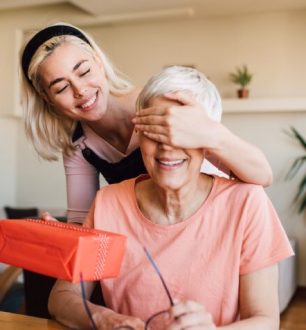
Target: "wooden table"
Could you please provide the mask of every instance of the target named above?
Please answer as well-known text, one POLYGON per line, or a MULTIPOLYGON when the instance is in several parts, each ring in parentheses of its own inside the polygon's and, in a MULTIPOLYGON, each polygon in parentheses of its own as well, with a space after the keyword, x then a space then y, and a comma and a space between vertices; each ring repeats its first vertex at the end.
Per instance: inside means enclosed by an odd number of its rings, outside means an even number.
POLYGON ((53 320, 44 319, 20 314, 9 313, 0 311, 0 330, 25 330, 29 329, 34 330, 67 330, 68 328, 64 326, 53 320))

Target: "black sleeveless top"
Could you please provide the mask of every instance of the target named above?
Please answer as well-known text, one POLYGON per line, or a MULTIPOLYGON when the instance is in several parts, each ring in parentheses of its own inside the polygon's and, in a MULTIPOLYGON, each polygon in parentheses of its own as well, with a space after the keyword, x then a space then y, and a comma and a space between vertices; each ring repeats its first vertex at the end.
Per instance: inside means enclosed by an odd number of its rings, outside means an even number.
MULTIPOLYGON (((100 172, 108 183, 117 183, 122 181, 128 179, 135 177, 141 174, 147 173, 143 163, 142 156, 139 148, 136 149, 130 154, 117 163, 110 163, 96 155, 95 152, 86 146, 82 151, 83 157, 100 172)), ((72 141, 74 142, 83 136, 83 130, 79 121, 72 137, 72 141)))

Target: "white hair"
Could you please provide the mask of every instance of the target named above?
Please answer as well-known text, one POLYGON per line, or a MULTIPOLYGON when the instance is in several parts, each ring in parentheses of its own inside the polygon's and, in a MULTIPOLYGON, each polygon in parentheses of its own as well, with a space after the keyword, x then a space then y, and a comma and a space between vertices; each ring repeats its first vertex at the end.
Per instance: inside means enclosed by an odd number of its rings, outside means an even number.
POLYGON ((201 104, 207 112, 208 116, 215 121, 220 121, 222 114, 222 107, 221 98, 215 85, 211 81, 206 78, 204 74, 193 68, 184 66, 169 66, 157 74, 151 77, 144 87, 139 96, 137 102, 137 109, 144 108, 148 106, 151 99, 158 96, 161 96, 166 93, 173 93, 181 91, 189 93, 195 98, 195 100, 201 104))

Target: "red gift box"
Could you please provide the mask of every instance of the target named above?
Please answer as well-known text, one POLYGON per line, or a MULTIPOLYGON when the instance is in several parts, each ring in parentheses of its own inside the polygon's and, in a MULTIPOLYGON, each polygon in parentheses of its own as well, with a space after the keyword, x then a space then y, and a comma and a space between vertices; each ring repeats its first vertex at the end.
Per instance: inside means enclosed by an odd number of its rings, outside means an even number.
POLYGON ((63 223, 55 221, 49 221, 29 219, 25 220, 11 220, 0 220, 0 261, 12 265, 49 276, 74 282, 79 282, 81 272, 84 281, 93 281, 106 278, 116 277, 119 273, 125 249, 126 236, 116 233, 82 227, 76 225, 63 223))

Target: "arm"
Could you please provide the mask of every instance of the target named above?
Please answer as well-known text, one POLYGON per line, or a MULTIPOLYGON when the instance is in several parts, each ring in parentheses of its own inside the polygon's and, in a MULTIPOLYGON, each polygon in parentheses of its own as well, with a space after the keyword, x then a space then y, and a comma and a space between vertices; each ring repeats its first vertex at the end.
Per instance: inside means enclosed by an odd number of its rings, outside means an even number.
POLYGON ((209 118, 201 106, 188 95, 181 93, 172 94, 168 94, 164 97, 177 101, 178 105, 169 106, 167 107, 141 109, 133 120, 136 129, 141 130, 148 137, 156 141, 167 144, 183 148, 201 148, 205 149, 208 159, 214 163, 216 158, 236 176, 243 181, 267 186, 272 183, 272 170, 266 158, 260 149, 235 135, 223 125, 209 118))
POLYGON ((216 162, 213 160, 217 158, 222 165, 229 169, 232 175, 245 182, 250 183, 259 184, 263 186, 268 186, 272 184, 273 176, 272 170, 263 152, 257 147, 247 142, 231 132, 230 130, 220 123, 214 122, 217 140, 215 146, 207 149, 208 153, 208 158, 212 163, 216 162))
POLYGON ((177 304, 171 308, 171 313, 174 321, 169 325, 168 330, 177 330, 190 327, 199 328, 206 330, 213 330, 217 329, 224 330, 279 330, 279 319, 278 296, 277 292, 278 284, 277 278, 278 274, 277 265, 263 269, 247 275, 240 276, 240 291, 239 295, 240 315, 240 320, 229 325, 217 327, 213 322, 211 315, 207 312, 203 306, 193 301, 182 302, 177 304))
MULTIPOLYGON (((55 284, 50 294, 48 305, 49 313, 61 323, 71 328, 84 330, 93 328, 90 319, 85 310, 84 305, 82 300, 80 284, 74 284, 69 282, 58 280, 55 284)), ((116 313, 110 309, 102 306, 96 305, 86 300, 97 329, 106 330, 110 330, 123 325, 128 326, 136 330, 143 330, 144 324, 140 319, 135 318, 116 313)), ((89 297, 93 289, 94 283, 85 282, 84 285, 86 294, 86 298, 89 297)))
POLYGON ((80 149, 79 149, 70 157, 64 157, 64 164, 66 180, 67 201, 68 213, 67 211, 68 222, 83 223, 97 191, 99 188, 99 175, 95 168, 84 159, 80 149))
MULTIPOLYGON (((81 298, 81 292, 80 285, 58 280, 55 284, 51 291, 49 298, 48 304, 48 308, 50 315, 66 326, 76 329, 91 329, 90 321, 85 311, 81 298)), ((87 283, 85 284, 86 292, 87 296, 89 296, 93 289, 93 284, 87 283)), ((98 308, 92 304, 90 304, 90 308, 92 312, 98 308)))
POLYGON ((240 291, 239 295, 240 303, 240 314, 241 320, 231 325, 218 328, 223 330, 238 330, 242 329, 251 330, 279 330, 279 314, 278 291, 278 270, 277 265, 273 265, 273 266, 260 270, 250 274, 240 276, 240 291))

